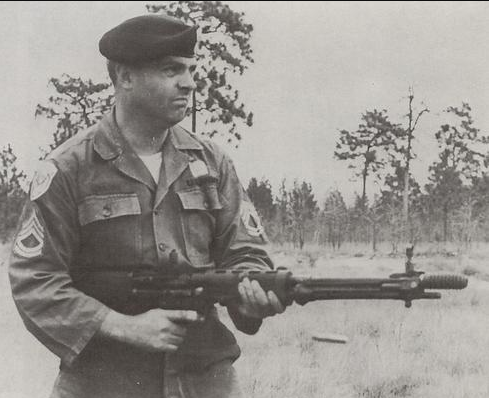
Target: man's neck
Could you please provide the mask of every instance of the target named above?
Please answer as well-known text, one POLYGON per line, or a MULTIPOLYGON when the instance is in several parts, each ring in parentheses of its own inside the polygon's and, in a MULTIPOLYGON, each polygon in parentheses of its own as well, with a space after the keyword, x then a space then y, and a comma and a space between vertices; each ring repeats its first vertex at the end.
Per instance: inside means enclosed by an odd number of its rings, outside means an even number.
POLYGON ((141 155, 151 155, 161 151, 161 148, 168 134, 169 125, 164 125, 153 119, 148 118, 137 112, 128 111, 127 107, 120 103, 116 105, 115 119, 121 133, 127 141, 136 154, 141 155))

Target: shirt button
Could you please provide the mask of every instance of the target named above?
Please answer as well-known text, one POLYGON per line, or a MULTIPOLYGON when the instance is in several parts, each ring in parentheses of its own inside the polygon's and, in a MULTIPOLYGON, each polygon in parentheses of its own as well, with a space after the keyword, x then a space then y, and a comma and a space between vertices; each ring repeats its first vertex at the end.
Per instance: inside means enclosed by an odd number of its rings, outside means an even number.
POLYGON ((165 251, 167 247, 168 246, 163 243, 160 243, 158 246, 159 250, 161 251, 165 251))
POLYGON ((107 205, 103 207, 102 212, 102 216, 106 218, 110 216, 112 214, 111 209, 109 205, 107 205))

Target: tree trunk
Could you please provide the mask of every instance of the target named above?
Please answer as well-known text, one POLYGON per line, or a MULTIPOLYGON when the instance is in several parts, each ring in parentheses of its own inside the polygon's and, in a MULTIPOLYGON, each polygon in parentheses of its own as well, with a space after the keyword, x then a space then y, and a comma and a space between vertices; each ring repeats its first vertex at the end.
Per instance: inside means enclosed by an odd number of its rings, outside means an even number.
POLYGON ((196 100, 196 96, 195 89, 192 93, 192 131, 195 135, 196 131, 196 117, 197 107, 196 100))
POLYGON ((302 227, 299 230, 299 246, 300 250, 302 250, 304 245, 304 233, 302 227))
POLYGON ((368 175, 367 169, 368 165, 366 165, 363 171, 362 176, 362 207, 363 211, 365 209, 366 199, 366 185, 367 173, 368 175))
POLYGON ((373 252, 375 253, 377 249, 377 228, 376 221, 373 221, 372 228, 372 244, 373 252))
POLYGON ((408 129, 408 141, 406 157, 406 163, 404 174, 404 184, 403 199, 402 230, 402 240, 407 244, 407 233, 409 218, 409 178, 410 168, 411 150, 413 130, 413 120, 412 103, 414 96, 411 94, 409 97, 409 109, 408 118, 409 122, 408 129))
POLYGON ((448 209, 447 205, 444 205, 443 212, 443 241, 446 243, 448 239, 448 209))
POLYGON ((410 163, 411 141, 411 132, 408 139, 408 149, 405 172, 404 179, 403 205, 402 226, 402 239, 406 244, 408 239, 409 219, 409 181, 410 163))

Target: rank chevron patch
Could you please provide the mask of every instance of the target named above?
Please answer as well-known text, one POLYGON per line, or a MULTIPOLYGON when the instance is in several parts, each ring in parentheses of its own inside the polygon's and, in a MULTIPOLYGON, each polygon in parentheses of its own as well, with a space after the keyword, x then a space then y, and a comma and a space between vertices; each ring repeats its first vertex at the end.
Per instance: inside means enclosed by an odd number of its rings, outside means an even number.
POLYGON ((44 229, 36 214, 35 210, 33 208, 31 215, 24 221, 18 234, 14 246, 14 252, 18 255, 25 258, 31 258, 41 255, 44 244, 44 229))

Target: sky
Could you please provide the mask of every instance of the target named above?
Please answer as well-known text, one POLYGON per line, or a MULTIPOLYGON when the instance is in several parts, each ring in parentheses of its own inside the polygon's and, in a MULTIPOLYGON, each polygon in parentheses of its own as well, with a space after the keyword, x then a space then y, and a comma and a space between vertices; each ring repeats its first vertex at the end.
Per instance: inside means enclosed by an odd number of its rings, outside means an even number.
MULTIPOLYGON (((489 2, 257 2, 227 2, 233 10, 245 12, 245 21, 254 26, 252 43, 254 62, 235 83, 247 108, 254 112, 254 126, 241 131, 243 139, 238 148, 224 144, 224 148, 233 158, 244 186, 251 177, 267 178, 276 189, 283 178, 310 181, 319 200, 323 200, 329 189, 340 189, 348 199, 361 190, 360 181, 352 181, 352 171, 332 156, 341 129, 355 130, 365 110, 386 109, 392 121, 406 123, 408 89, 413 88, 416 108, 428 107, 431 111, 420 119, 414 144, 417 159, 413 163, 413 174, 422 183, 426 182, 428 165, 436 159, 434 133, 446 117, 443 110, 467 102, 471 105, 476 126, 484 133, 489 131, 489 67, 489 2)), ((52 135, 48 125, 34 118, 36 104, 45 102, 51 93, 47 84, 49 79, 65 73, 99 81, 106 79, 105 61, 98 51, 98 41, 103 33, 124 20, 145 13, 145 2, 0 2, 0 50, 4 60, 0 65, 0 82, 4 93, 0 98, 1 145, 12 144, 20 165, 30 175, 39 155, 39 147, 46 147, 52 135)), ((377 188, 373 186, 368 188, 371 195, 377 188)))

